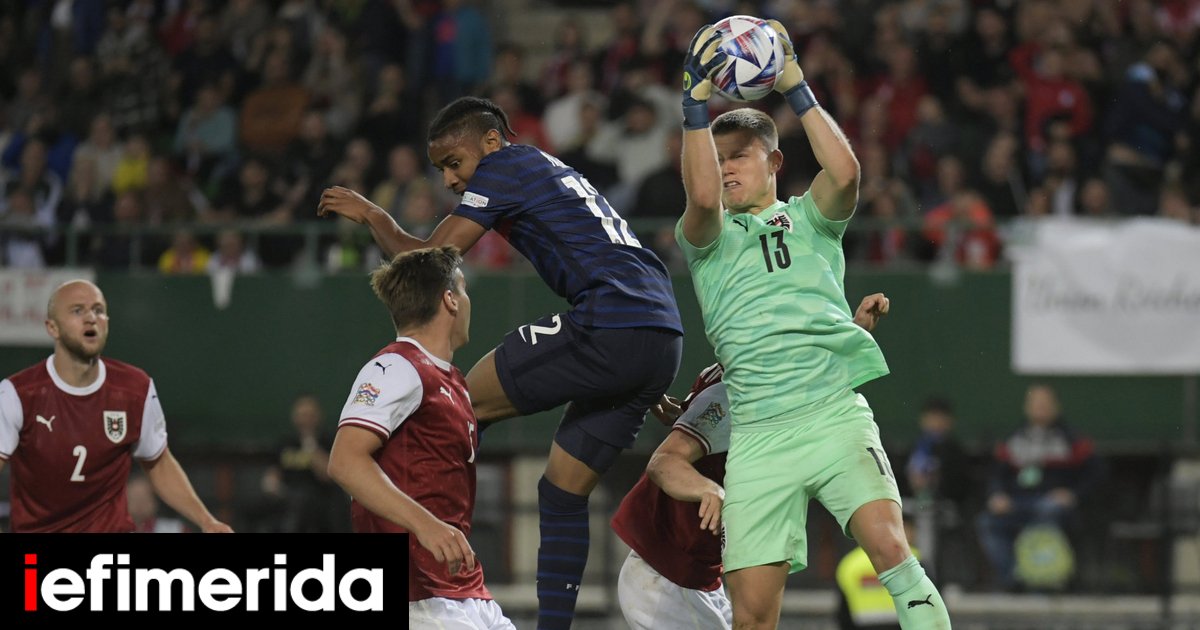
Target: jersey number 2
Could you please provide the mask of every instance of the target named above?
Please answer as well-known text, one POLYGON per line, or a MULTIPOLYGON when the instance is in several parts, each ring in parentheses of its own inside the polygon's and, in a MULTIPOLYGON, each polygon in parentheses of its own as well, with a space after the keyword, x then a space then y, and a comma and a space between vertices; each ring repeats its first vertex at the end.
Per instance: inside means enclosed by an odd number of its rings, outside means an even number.
POLYGON ((780 269, 786 269, 791 265, 790 253, 784 239, 784 230, 771 233, 775 240, 775 247, 773 253, 768 243, 768 234, 760 234, 760 241, 766 267, 768 272, 773 272, 776 266, 780 269), (775 266, 772 265, 772 253, 774 260, 775 266))
POLYGON ((87 450, 85 446, 81 445, 76 445, 71 453, 77 458, 75 468, 69 480, 73 482, 81 482, 85 481, 85 475, 82 474, 87 455, 87 450))

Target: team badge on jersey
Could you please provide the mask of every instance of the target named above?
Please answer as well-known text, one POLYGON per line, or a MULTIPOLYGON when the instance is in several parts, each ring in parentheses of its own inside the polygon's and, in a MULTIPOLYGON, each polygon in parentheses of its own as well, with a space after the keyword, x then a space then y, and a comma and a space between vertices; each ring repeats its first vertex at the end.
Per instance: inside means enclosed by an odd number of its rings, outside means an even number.
POLYGON ((111 411, 105 410, 103 414, 104 428, 105 434, 111 442, 119 444, 125 437, 127 432, 127 417, 125 411, 111 411))
POLYGON ((782 227, 791 233, 792 229, 792 222, 790 218, 786 213, 779 211, 774 214, 770 219, 765 222, 768 225, 782 227))
POLYGON ((359 387, 353 401, 354 404, 361 404, 373 407, 381 391, 381 390, 370 383, 362 383, 359 387))
POLYGON ((707 425, 710 427, 716 427, 725 416, 725 412, 721 404, 717 402, 712 402, 697 418, 697 425, 707 425))

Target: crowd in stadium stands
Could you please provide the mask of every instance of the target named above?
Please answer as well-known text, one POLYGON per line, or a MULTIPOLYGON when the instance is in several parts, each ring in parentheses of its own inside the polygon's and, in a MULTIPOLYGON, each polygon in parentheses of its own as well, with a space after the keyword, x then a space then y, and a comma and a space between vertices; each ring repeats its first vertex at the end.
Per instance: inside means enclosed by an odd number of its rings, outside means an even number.
MULTIPOLYGON (((313 222, 319 191, 334 183, 362 191, 416 235, 426 234, 456 201, 439 186, 424 157, 424 124, 438 106, 464 93, 488 96, 507 109, 520 142, 534 143, 579 168, 627 218, 677 218, 683 206, 676 85, 684 49, 698 26, 735 12, 778 18, 789 28, 813 92, 850 136, 864 172, 858 224, 847 238, 847 255, 877 266, 940 260, 986 269, 1000 260, 1008 230, 1021 220, 1064 215, 1107 217, 1158 215, 1200 224, 1200 0, 812 0, 748 2, 666 0, 613 3, 606 29, 566 16, 554 33, 529 33, 498 5, 460 0, 2 0, 0 13, 0 264, 14 268, 59 265, 67 259, 66 227, 85 231, 78 262, 106 267, 156 266, 165 273, 200 273, 220 267, 243 272, 289 265, 306 244, 296 231, 245 230, 313 222), (171 226, 136 248, 126 227, 171 226)), ((780 115, 783 194, 803 192, 817 168, 795 117, 780 115)), ((320 260, 333 268, 360 267, 372 261, 369 236, 351 228, 322 232, 320 260)), ((519 262, 506 244, 491 234, 472 254, 472 264, 501 269, 519 262)), ((667 231, 652 241, 677 270, 681 262, 667 231)), ((781 103, 774 97, 755 105, 771 109, 781 103)))

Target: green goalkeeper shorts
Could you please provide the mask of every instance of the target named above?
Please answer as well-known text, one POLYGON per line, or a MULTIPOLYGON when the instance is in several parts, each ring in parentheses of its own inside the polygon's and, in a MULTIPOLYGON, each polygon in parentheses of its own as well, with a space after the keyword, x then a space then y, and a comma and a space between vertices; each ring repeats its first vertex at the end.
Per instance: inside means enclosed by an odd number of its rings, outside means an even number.
POLYGON ((725 525, 724 571, 788 561, 792 573, 807 567, 806 523, 809 500, 815 498, 836 518, 843 531, 850 537, 849 522, 856 509, 871 501, 886 499, 901 503, 891 466, 882 447, 872 412, 864 397, 849 389, 799 410, 788 426, 776 430, 739 432, 735 426, 727 459, 725 483, 726 497, 722 514, 725 525))

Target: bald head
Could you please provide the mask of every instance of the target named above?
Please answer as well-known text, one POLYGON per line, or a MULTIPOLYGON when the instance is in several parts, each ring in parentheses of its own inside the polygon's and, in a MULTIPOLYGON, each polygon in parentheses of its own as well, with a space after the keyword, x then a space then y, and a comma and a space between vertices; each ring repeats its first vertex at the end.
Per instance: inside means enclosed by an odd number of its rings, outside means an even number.
POLYGON ((48 301, 46 325, 47 332, 55 342, 56 355, 63 354, 83 363, 90 363, 103 351, 107 338, 109 324, 106 301, 100 289, 94 284, 85 280, 73 280, 60 285, 53 293, 48 301))
POLYGON ((103 294, 97 285, 89 281, 81 279, 73 279, 65 282, 59 285, 51 295, 48 301, 47 308, 47 319, 55 319, 55 313, 56 305, 62 302, 60 295, 67 293, 74 295, 77 293, 81 293, 85 294, 89 291, 94 292, 94 295, 99 297, 100 302, 104 301, 103 294))

